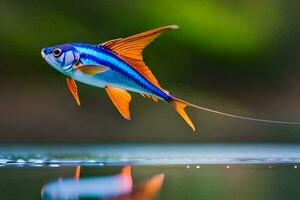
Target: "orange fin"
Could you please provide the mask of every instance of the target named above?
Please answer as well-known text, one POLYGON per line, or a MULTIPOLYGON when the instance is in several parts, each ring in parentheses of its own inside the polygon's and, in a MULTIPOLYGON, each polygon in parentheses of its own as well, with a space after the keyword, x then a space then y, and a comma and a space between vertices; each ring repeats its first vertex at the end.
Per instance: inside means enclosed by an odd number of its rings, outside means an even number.
POLYGON ((144 64, 142 53, 144 48, 148 45, 155 39, 161 35, 164 31, 176 29, 179 27, 176 25, 168 25, 170 26, 165 26, 154 29, 141 33, 131 36, 124 38, 120 38, 108 41, 99 45, 106 47, 115 53, 129 64, 147 79, 152 83, 161 89, 162 89, 157 80, 151 71, 145 63, 144 64))
POLYGON ((75 82, 72 78, 68 77, 67 78, 67 84, 69 89, 71 93, 75 99, 79 107, 81 105, 80 100, 78 95, 78 91, 77 86, 75 82))
POLYGON ((105 88, 107 93, 113 103, 117 109, 125 119, 130 120, 130 117, 129 104, 131 100, 131 95, 125 90, 118 88, 108 86, 106 87, 105 88))
POLYGON ((126 166, 122 168, 121 174, 128 176, 131 176, 131 171, 132 167, 130 166, 126 166))
POLYGON ((158 98, 151 95, 147 94, 140 93, 142 97, 143 95, 144 98, 148 97, 147 98, 151 99, 156 102, 158 102, 158 98))
POLYGON ((76 70, 77 69, 86 74, 91 75, 92 75, 92 76, 106 71, 110 69, 109 67, 98 65, 78 65, 80 66, 76 66, 76 70))
POLYGON ((79 180, 80 178, 81 167, 82 166, 78 165, 76 167, 75 173, 75 177, 74 175, 75 179, 79 180))
POLYGON ((134 188, 134 189, 132 192, 132 193, 126 195, 122 195, 115 199, 120 200, 150 200, 155 199, 162 186, 164 179, 164 174, 159 174, 148 179, 143 183, 134 188))
POLYGON ((142 186, 143 190, 143 194, 149 198, 149 199, 153 199, 158 192, 160 190, 164 180, 165 175, 163 174, 159 174, 147 180, 142 186))
POLYGON ((109 48, 109 46, 113 45, 113 44, 122 40, 124 38, 115 38, 117 39, 113 39, 99 44, 101 46, 105 46, 109 48))
POLYGON ((170 26, 165 26, 154 29, 141 33, 124 38, 120 38, 111 40, 100 44, 101 46, 105 46, 111 50, 119 55, 127 57, 132 59, 139 60, 143 60, 142 53, 143 49, 155 39, 160 36, 162 32, 169 30, 177 29, 179 27, 176 25, 168 25, 170 26))
POLYGON ((152 100, 156 102, 158 102, 158 99, 156 97, 152 96, 151 95, 152 100))
POLYGON ((187 123, 192 129, 194 131, 195 131, 195 127, 193 123, 190 119, 185 110, 185 107, 190 105, 190 104, 181 100, 177 99, 173 99, 172 101, 171 99, 171 103, 175 108, 175 109, 187 123))

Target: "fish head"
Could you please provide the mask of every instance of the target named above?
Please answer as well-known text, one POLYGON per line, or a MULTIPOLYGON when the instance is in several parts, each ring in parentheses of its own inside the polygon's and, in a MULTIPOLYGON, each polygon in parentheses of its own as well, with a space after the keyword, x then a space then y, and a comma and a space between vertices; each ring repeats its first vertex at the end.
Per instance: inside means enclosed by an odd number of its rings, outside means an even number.
POLYGON ((58 190, 57 189, 56 185, 52 183, 52 184, 47 185, 43 187, 41 191, 41 195, 43 200, 57 200, 62 199, 60 194, 58 190))
POLYGON ((71 188, 75 187, 79 182, 77 180, 75 181, 70 179, 65 182, 64 180, 60 179, 57 181, 46 184, 42 189, 41 192, 41 196, 43 200, 78 200, 79 198, 78 192, 75 190, 71 188))
POLYGON ((44 48, 41 50, 41 54, 44 59, 45 59, 47 63, 57 70, 66 75, 70 75, 75 68, 75 65, 79 62, 80 56, 80 54, 73 45, 69 44, 61 44, 63 45, 58 45, 51 47, 44 48))

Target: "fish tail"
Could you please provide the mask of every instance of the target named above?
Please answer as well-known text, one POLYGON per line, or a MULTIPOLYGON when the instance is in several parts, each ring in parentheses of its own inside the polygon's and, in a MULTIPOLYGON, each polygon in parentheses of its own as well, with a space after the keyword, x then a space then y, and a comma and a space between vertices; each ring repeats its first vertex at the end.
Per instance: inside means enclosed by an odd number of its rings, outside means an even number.
POLYGON ((195 126, 186 112, 185 109, 187 106, 191 106, 194 107, 194 105, 190 103, 189 103, 177 98, 173 98, 170 102, 174 107, 175 109, 178 113, 186 122, 192 129, 193 131, 197 130, 195 128, 195 126))
POLYGON ((247 117, 236 115, 231 114, 223 112, 222 112, 208 108, 203 107, 196 105, 193 104, 177 98, 173 97, 171 101, 169 101, 174 107, 175 109, 181 116, 192 129, 194 131, 196 130, 194 125, 193 123, 187 114, 185 110, 186 107, 188 106, 192 107, 209 112, 233 118, 241 119, 245 120, 261 122, 270 123, 280 124, 295 125, 300 125, 300 122, 292 121, 280 121, 274 120, 262 119, 247 117))

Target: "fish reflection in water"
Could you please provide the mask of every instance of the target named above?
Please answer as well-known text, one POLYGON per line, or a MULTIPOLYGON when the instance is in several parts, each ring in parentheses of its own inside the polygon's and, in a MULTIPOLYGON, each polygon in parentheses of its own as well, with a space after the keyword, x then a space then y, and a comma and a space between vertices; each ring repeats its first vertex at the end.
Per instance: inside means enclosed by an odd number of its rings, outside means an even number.
POLYGON ((121 173, 111 176, 98 177, 86 178, 80 178, 80 166, 77 166, 74 178, 70 179, 59 179, 58 181, 49 183, 44 186, 41 193, 44 200, 77 200, 80 198, 92 198, 110 200, 152 200, 156 195, 159 191, 163 182, 164 178, 164 174, 157 175, 150 178, 143 183, 137 186, 138 187, 133 187, 133 182, 131 174, 131 166, 127 166, 122 169, 121 173))

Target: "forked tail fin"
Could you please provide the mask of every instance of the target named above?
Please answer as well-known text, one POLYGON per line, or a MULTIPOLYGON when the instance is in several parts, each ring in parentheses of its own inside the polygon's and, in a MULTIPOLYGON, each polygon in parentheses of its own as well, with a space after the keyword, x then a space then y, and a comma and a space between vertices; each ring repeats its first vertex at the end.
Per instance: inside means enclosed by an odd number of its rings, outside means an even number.
POLYGON ((175 108, 175 109, 187 123, 193 130, 194 131, 195 131, 195 127, 193 123, 187 114, 185 110, 186 107, 188 106, 192 107, 209 112, 225 116, 234 118, 247 120, 254 121, 270 123, 283 124, 296 125, 300 125, 300 122, 286 121, 280 121, 272 120, 262 119, 247 117, 240 116, 226 113, 203 107, 195 105, 177 98, 173 98, 170 102, 175 108))
POLYGON ((171 104, 173 105, 175 109, 187 123, 192 129, 194 131, 195 131, 195 127, 193 123, 187 114, 185 110, 186 105, 187 106, 191 106, 189 104, 191 103, 188 103, 179 99, 173 98, 175 99, 171 100, 171 104))

